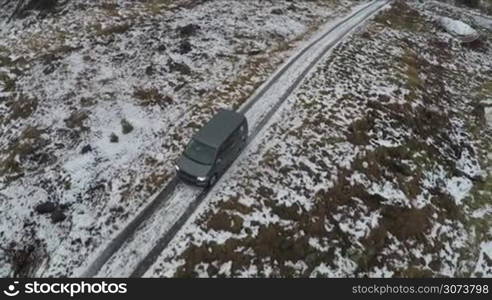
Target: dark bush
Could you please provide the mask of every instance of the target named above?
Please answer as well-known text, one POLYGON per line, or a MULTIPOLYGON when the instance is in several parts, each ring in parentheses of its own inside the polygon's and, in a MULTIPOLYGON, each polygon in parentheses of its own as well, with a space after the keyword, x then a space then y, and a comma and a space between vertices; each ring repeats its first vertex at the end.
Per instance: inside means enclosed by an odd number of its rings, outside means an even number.
POLYGON ((114 133, 113 132, 110 136, 110 142, 113 143, 118 143, 119 141, 119 137, 114 133))
POLYGON ((202 28, 198 25, 194 24, 188 24, 188 25, 181 27, 177 28, 177 31, 179 35, 183 38, 191 36, 198 34, 196 33, 202 28))
POLYGON ((5 0, 1 6, 4 7, 9 7, 10 4, 10 9, 12 9, 12 13, 8 21, 15 17, 17 18, 25 16, 28 11, 36 10, 46 12, 53 12, 56 8, 69 2, 69 0, 67 0, 60 4, 59 0, 5 0))
POLYGON ((463 46, 470 49, 475 51, 480 52, 486 53, 488 49, 487 44, 484 37, 481 37, 469 43, 463 43, 463 46))
POLYGON ((123 119, 121 120, 122 130, 123 134, 127 134, 133 131, 134 127, 133 126, 130 122, 125 119, 123 119))
POLYGON ((457 4, 463 5, 472 8, 479 8, 480 6, 480 0, 457 0, 457 4))
POLYGON ((58 0, 30 0, 26 6, 25 10, 51 10, 55 9, 58 4, 58 0))
POLYGON ((45 202, 40 204, 35 207, 35 211, 40 214, 52 213, 56 208, 56 206, 54 203, 50 202, 45 202))
POLYGON ((66 218, 66 216, 61 209, 57 208, 59 209, 54 210, 51 214, 51 220, 53 224, 55 224, 64 221, 66 218))
POLYGON ((92 149, 91 145, 86 145, 81 149, 81 153, 84 154, 92 151, 92 149))
POLYGON ((2 250, 5 257, 12 267, 10 276, 16 278, 32 277, 39 266, 49 257, 46 251, 46 244, 41 240, 36 237, 35 227, 35 223, 25 223, 24 226, 25 229, 24 236, 19 238, 19 240, 8 243, 6 246, 0 245, 0 250, 2 250))

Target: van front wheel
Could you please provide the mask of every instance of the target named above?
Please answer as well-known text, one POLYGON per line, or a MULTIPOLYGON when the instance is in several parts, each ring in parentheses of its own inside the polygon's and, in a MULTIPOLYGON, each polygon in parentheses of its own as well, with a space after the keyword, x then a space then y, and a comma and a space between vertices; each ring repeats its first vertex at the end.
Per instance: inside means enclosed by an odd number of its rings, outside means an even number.
POLYGON ((210 178, 209 183, 209 187, 215 186, 213 185, 216 183, 217 179, 217 175, 215 174, 210 178))

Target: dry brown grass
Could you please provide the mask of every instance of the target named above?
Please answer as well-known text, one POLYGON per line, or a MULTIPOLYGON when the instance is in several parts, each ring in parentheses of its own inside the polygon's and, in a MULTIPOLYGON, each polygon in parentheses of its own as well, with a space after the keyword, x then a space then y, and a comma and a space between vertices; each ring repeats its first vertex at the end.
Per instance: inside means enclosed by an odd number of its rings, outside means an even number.
POLYGON ((88 111, 84 110, 77 110, 72 112, 68 118, 64 119, 64 121, 68 128, 73 129, 84 130, 88 130, 88 127, 84 126, 85 122, 85 121, 89 119, 89 115, 88 111))
POLYGON ((114 16, 119 16, 119 6, 116 0, 105 0, 100 4, 101 8, 105 11, 108 16, 111 16, 116 17, 114 16))
POLYGON ((217 214, 212 215, 206 224, 207 228, 218 231, 226 231, 231 232, 237 234, 241 232, 243 224, 243 219, 236 215, 232 215, 226 212, 219 211, 217 214))
POLYGON ((244 205, 239 202, 239 198, 238 196, 234 196, 232 197, 231 197, 225 201, 221 201, 218 206, 218 207, 220 211, 224 211, 237 212, 241 214, 248 214, 252 212, 253 208, 244 205))
POLYGON ((152 173, 148 179, 145 184, 146 191, 150 194, 152 194, 158 191, 158 189, 162 187, 167 182, 168 182, 171 177, 169 173, 168 175, 165 171, 161 173, 152 173))
POLYGON ((9 108, 9 119, 13 120, 22 119, 27 119, 37 110, 38 106, 38 99, 29 97, 23 94, 19 94, 13 97, 6 103, 9 108))
POLYGON ((422 31, 425 27, 425 20, 418 11, 412 8, 402 0, 397 0, 391 7, 383 13, 378 15, 374 18, 375 22, 381 24, 385 26, 389 26, 394 29, 401 31, 407 31, 415 33, 422 31))
POLYGON ((373 128, 374 124, 374 120, 370 117, 364 117, 353 122, 349 128, 349 132, 347 136, 348 141, 349 141, 355 145, 368 145, 370 140, 369 131, 373 128))
POLYGON ((140 100, 139 104, 145 106, 159 106, 163 108, 173 103, 174 100, 168 95, 161 94, 159 90, 155 87, 149 88, 136 87, 134 90, 134 97, 140 100))
POLYGON ((160 14, 165 11, 169 10, 170 6, 174 4, 182 4, 183 1, 169 0, 145 0, 143 5, 146 12, 151 14, 152 15, 156 15, 160 14))
POLYGON ((9 245, 1 246, 0 247, 12 267, 11 276, 15 278, 19 278, 32 277, 39 266, 44 262, 49 259, 48 253, 46 251, 46 245, 40 239, 36 238, 36 234, 32 226, 25 229, 25 236, 22 241, 11 242, 9 245))
POLYGON ((10 146, 2 151, 5 157, 0 163, 0 175, 5 175, 23 176, 23 168, 22 164, 28 157, 36 154, 43 146, 47 142, 41 137, 44 131, 36 127, 28 126, 10 146))

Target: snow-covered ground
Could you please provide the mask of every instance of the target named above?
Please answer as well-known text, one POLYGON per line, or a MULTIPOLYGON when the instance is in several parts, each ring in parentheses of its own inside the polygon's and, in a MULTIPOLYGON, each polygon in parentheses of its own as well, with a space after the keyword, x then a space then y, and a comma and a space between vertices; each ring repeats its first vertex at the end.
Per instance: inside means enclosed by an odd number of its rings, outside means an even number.
MULTIPOLYGON (((335 46, 337 42, 361 26, 361 22, 373 15, 387 4, 386 0, 369 4, 365 3, 355 6, 350 14, 342 18, 329 22, 321 27, 318 33, 309 41, 276 72, 249 98, 241 108, 248 120, 250 132, 250 139, 254 139, 259 130, 264 126, 268 127, 269 123, 265 124, 271 112, 275 112, 277 105, 281 105, 285 98, 319 59, 335 46)), ((100 256, 96 255, 95 264, 91 263, 89 268, 83 265, 81 269, 85 269, 84 276, 89 275, 126 277, 132 274, 140 264, 147 267, 147 262, 143 262, 144 258, 156 249, 160 239, 165 238, 181 217, 189 208, 195 200, 202 193, 202 189, 188 187, 184 184, 179 184, 166 199, 164 204, 149 217, 138 230, 134 232, 116 253, 100 268, 100 256), (101 268, 99 272, 95 270, 101 268)), ((220 180, 216 187, 220 189, 220 180)), ((235 160, 240 162, 242 157, 235 160)), ((207 197, 204 202, 208 202, 207 197)))
POLYGON ((397 1, 393 8, 378 16, 368 28, 347 40, 314 70, 244 153, 162 254, 145 276, 239 276, 243 277, 308 276, 334 277, 355 276, 492 276, 492 256, 490 244, 492 240, 492 197, 491 128, 486 126, 487 111, 484 107, 492 95, 491 42, 465 46, 437 26, 435 20, 443 16, 457 18, 469 23, 489 40, 492 35, 488 29, 473 21, 473 16, 458 16, 459 12, 439 9, 431 2, 397 1))
POLYGON ((35 12, 26 18, 6 23, 9 14, 7 10, 0 11, 0 124, 1 128, 0 183, 0 275, 68 276, 140 210, 171 179, 173 162, 192 133, 220 107, 237 108, 293 51, 322 24, 346 13, 358 1, 241 1, 216 0, 212 1, 177 1, 167 4, 160 1, 137 3, 130 1, 115 1, 108 3, 70 1, 69 6, 55 16, 37 18, 35 12), (39 214, 34 209, 41 203, 53 204, 48 213, 39 214))
MULTIPOLYGON (((430 1, 397 1, 394 7, 378 16, 366 29, 353 35, 316 66, 268 123, 147 272, 145 276, 333 276, 492 276, 492 132, 491 123, 492 91, 491 31, 489 19, 472 11, 430 1), (434 22, 442 16, 466 22, 484 37, 479 43, 463 45, 434 22)), ((329 24, 361 3, 357 1, 279 1, 182 0, 165 2, 154 0, 141 3, 125 0, 106 2, 74 0, 54 17, 37 18, 35 13, 7 24, 8 10, 0 10, 0 276, 73 276, 82 274, 88 263, 173 177, 172 164, 191 135, 220 107, 238 108, 285 61, 297 52, 322 24, 329 24)), ((200 190, 179 185, 175 192, 181 195, 160 208, 170 215, 153 215, 147 224, 160 224, 141 228, 146 233, 128 242, 98 275, 126 276, 162 233, 176 220, 185 206, 200 190)), ((259 121, 274 100, 252 111, 252 118, 259 121)))

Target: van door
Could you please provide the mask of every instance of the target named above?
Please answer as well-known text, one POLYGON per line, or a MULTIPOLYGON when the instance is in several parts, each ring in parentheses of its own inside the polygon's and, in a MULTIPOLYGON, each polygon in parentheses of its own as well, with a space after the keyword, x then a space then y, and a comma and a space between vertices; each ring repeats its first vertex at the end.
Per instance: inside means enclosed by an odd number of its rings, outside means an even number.
POLYGON ((235 155, 236 151, 238 138, 236 130, 228 139, 227 150, 226 150, 228 158, 227 157, 228 163, 228 165, 231 165, 235 159, 235 155))
POLYGON ((232 137, 233 137, 233 143, 231 151, 231 163, 238 157, 244 146, 246 142, 247 136, 246 132, 247 132, 246 128, 243 123, 234 133, 232 137))
POLYGON ((231 155, 231 148, 233 140, 231 139, 231 135, 221 146, 218 155, 217 164, 218 162, 218 169, 222 172, 225 170, 230 163, 231 155))
POLYGON ((244 122, 241 126, 236 129, 231 135, 223 144, 221 147, 222 150, 220 151, 218 156, 221 161, 221 171, 231 165, 238 156, 245 144, 247 139, 247 126, 244 122))
POLYGON ((217 156, 217 158, 215 164, 215 172, 218 173, 222 173, 226 166, 227 162, 225 158, 225 150, 223 146, 222 145, 219 149, 217 156))

